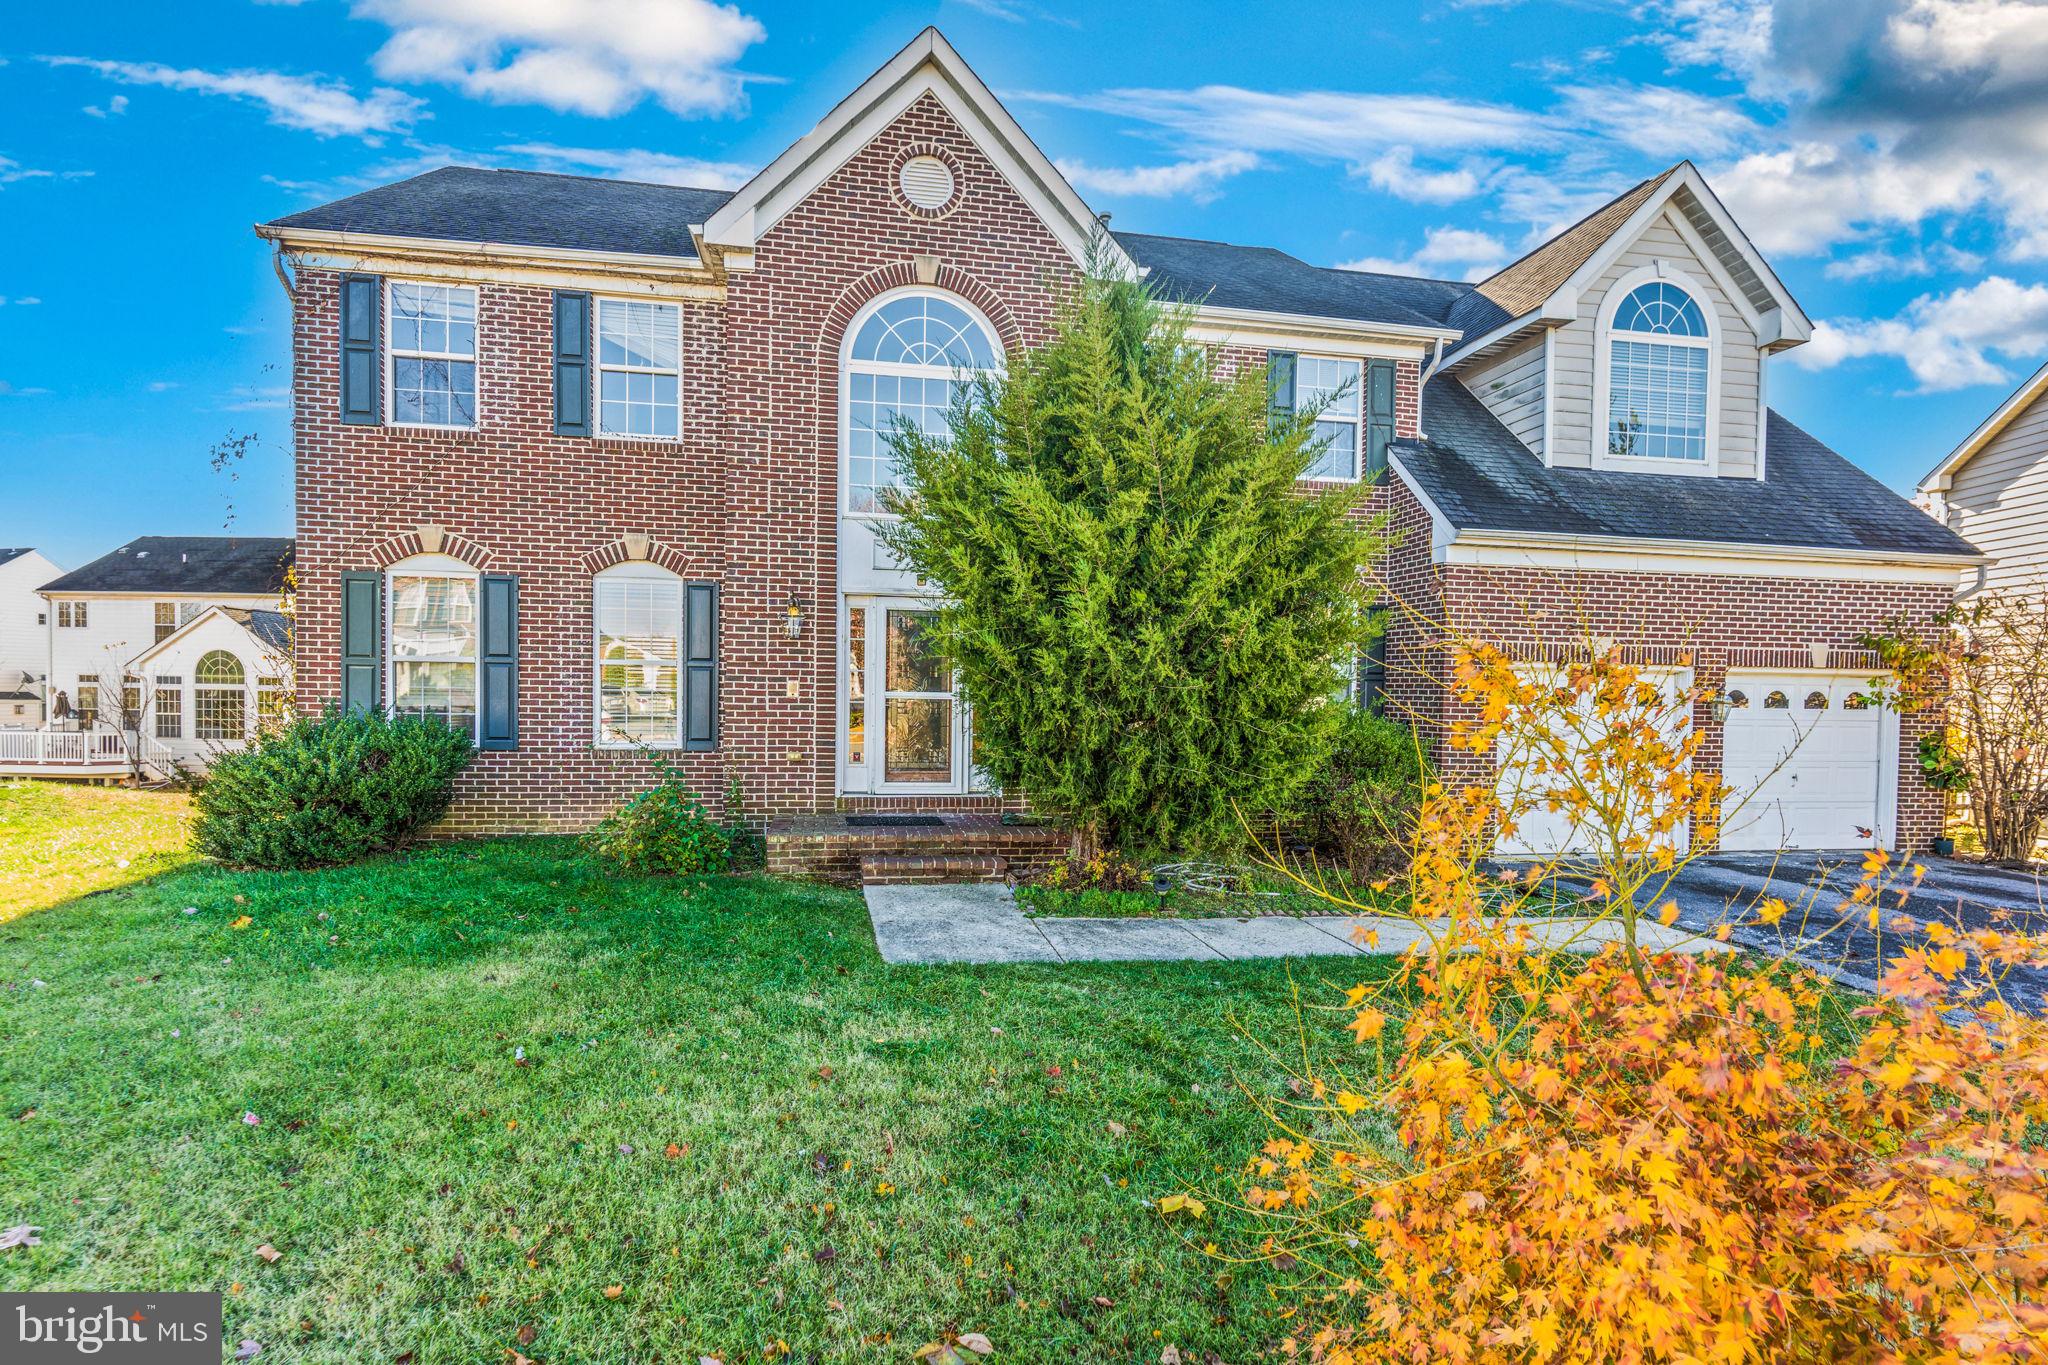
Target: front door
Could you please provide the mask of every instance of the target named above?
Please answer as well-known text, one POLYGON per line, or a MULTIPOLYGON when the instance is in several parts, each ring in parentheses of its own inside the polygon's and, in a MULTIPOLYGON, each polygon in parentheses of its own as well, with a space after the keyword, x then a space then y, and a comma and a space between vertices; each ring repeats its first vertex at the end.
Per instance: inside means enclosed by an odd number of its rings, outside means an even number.
POLYGON ((949 662, 930 648, 927 633, 933 613, 916 599, 848 598, 842 627, 841 770, 843 791, 850 794, 964 793, 973 784, 968 721, 949 662))

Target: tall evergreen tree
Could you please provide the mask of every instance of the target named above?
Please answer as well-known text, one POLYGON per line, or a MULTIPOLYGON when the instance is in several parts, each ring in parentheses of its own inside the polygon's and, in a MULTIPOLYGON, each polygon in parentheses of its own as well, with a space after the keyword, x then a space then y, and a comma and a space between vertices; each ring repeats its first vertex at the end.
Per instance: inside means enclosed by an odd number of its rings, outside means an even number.
POLYGON ((1092 274, 1062 300, 1051 341, 1010 359, 1007 371, 958 388, 950 440, 933 440, 902 426, 891 437, 907 479, 884 539, 942 597, 933 641, 953 662, 972 710, 977 764, 999 783, 1072 822, 1076 858, 1100 849, 1226 845, 1239 833, 1236 811, 1281 810, 1329 753, 1341 670, 1369 637, 1365 570, 1382 546, 1378 525, 1362 526, 1351 514, 1364 485, 1310 492, 1296 481, 1318 451, 1311 411, 1272 422, 1263 369, 1218 381, 1203 348, 1186 342, 1187 312, 1162 306, 1141 284, 1092 274))

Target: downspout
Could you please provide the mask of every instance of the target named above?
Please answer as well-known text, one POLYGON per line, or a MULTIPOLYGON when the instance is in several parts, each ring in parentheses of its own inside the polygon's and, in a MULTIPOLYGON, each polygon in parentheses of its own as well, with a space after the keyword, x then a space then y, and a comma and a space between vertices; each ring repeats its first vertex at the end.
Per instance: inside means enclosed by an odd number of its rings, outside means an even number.
POLYGON ((1417 399, 1417 440, 1427 440, 1426 429, 1423 424, 1423 414, 1424 396, 1427 386, 1441 367, 1443 359, 1445 340, 1440 333, 1435 340, 1433 357, 1424 369, 1418 386, 1417 399))
POLYGON ((273 244, 273 265, 275 273, 288 297, 295 306, 296 296, 295 283, 286 269, 284 257, 284 249, 280 241, 273 244))
POLYGON ((1975 570, 1976 577, 1974 583, 1956 593, 1953 600, 1958 603, 1966 600, 1984 591, 1988 583, 1989 563, 1979 563, 1975 570))

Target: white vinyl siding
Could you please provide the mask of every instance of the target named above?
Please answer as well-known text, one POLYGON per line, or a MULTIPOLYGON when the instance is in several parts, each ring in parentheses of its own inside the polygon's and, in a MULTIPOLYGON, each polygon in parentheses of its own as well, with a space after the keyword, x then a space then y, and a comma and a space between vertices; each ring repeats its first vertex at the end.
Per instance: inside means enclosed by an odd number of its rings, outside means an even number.
POLYGON ((1951 527, 1993 559, 1988 582, 1992 587, 2048 586, 2048 397, 2038 398, 1954 472, 1946 498, 1951 527))
POLYGON ((1551 334, 1555 350, 1548 398, 1553 406, 1549 463, 1561 467, 1592 467, 1596 451, 1605 451, 1607 413, 1595 413, 1596 342, 1600 316, 1612 287, 1628 275, 1665 261, 1689 278, 1689 290, 1703 309, 1711 309, 1719 341, 1717 448, 1709 457, 1720 476, 1754 477, 1757 472, 1757 437, 1762 359, 1755 334, 1721 286, 1710 264, 1700 259, 1680 233, 1668 208, 1611 264, 1601 279, 1582 296, 1578 317, 1551 334))
POLYGON ((1539 458, 1544 458, 1545 341, 1539 336, 1469 371, 1465 379, 1467 386, 1512 433, 1539 458))

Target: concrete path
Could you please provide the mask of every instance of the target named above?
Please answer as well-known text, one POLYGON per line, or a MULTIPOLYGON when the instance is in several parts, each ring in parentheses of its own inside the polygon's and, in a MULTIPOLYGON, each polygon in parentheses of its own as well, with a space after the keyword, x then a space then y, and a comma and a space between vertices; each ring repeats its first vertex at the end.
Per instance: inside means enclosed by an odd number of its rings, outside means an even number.
MULTIPOLYGON (((864 890, 880 954, 890 964, 1182 960, 1226 960, 1401 953, 1441 927, 1403 920, 1325 916, 1224 919, 1028 918, 1017 905, 1009 887, 991 884, 935 885, 871 886, 864 890)), ((1565 919, 1528 920, 1539 941, 1561 950, 1593 952, 1617 938, 1617 926, 1565 919)), ((1639 930, 1647 947, 1691 952, 1714 948, 1713 941, 1679 929, 1646 924, 1639 930)))

